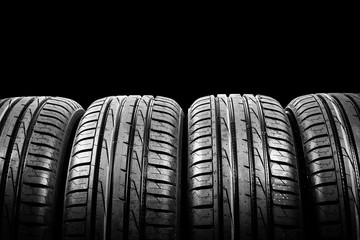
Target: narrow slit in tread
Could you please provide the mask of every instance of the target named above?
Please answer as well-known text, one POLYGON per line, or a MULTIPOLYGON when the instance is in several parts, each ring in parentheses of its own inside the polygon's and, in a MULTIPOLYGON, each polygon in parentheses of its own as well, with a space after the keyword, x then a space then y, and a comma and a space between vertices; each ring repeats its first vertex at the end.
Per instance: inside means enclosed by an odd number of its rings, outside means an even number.
POLYGON ((310 124, 310 125, 303 129, 301 130, 304 131, 305 131, 313 127, 320 126, 320 125, 324 125, 324 123, 322 122, 318 122, 316 123, 310 124))
POLYGON ((164 102, 157 99, 155 99, 155 103, 153 104, 154 108, 156 106, 166 108, 172 111, 176 114, 176 117, 179 117, 179 115, 175 109, 174 108, 176 107, 173 108, 166 105, 162 105, 156 102, 164 102))
MULTIPOLYGON (((71 111, 70 111, 64 106, 63 105, 48 101, 47 104, 47 105, 51 105, 59 107, 63 109, 69 113, 70 115, 71 111)), ((71 107, 69 103, 65 103, 70 107, 71 107)), ((55 100, 55 99, 52 101, 57 101, 58 99, 55 100)))
POLYGON ((41 147, 46 147, 52 149, 56 151, 59 151, 59 149, 55 148, 55 147, 45 143, 32 141, 31 140, 30 144, 35 145, 41 147))
POLYGON ((316 135, 310 138, 305 141, 304 140, 304 145, 311 141, 313 141, 313 140, 318 138, 329 137, 329 135, 327 134, 318 134, 320 135, 316 135))
POLYGON ((319 113, 315 113, 307 115, 307 116, 302 119, 301 120, 299 123, 299 125, 306 120, 311 117, 321 115, 323 114, 320 112, 319 113))
POLYGON ((43 110, 45 110, 51 112, 55 112, 63 117, 67 120, 68 120, 68 116, 64 115, 64 113, 61 113, 63 112, 56 110, 58 109, 50 108, 46 108, 47 103, 43 108, 43 110))
POLYGON ((204 160, 197 161, 191 164, 190 164, 188 168, 189 168, 196 165, 203 163, 211 163, 212 161, 212 159, 202 159, 204 160))
POLYGON ((49 169, 45 167, 37 165, 31 165, 27 164, 26 166, 27 168, 31 168, 35 170, 39 170, 48 172, 52 173, 56 173, 55 172, 53 169, 49 169))
POLYGON ((206 128, 211 128, 211 125, 204 125, 206 126, 202 126, 195 129, 189 134, 189 136, 193 135, 196 131, 206 128))
POLYGON ((150 128, 150 135, 152 131, 158 133, 167 135, 175 139, 177 139, 176 136, 173 135, 165 131, 156 129, 150 128))
MULTIPOLYGON (((300 117, 302 114, 311 109, 313 109, 317 108, 318 110, 319 106, 317 105, 313 106, 311 106, 306 108, 300 112, 297 112, 298 117, 300 117)), ((299 108, 298 110, 300 110, 299 108)))
POLYGON ((200 119, 192 123, 191 124, 189 128, 190 130, 195 124, 199 124, 199 122, 206 121, 206 120, 210 120, 211 121, 212 120, 211 117, 206 117, 201 119, 200 119))
POLYGON ((154 109, 153 108, 152 112, 155 112, 163 114, 170 116, 176 121, 178 117, 173 115, 168 112, 160 110, 154 109))
POLYGON ((307 154, 315 150, 323 148, 328 148, 332 146, 330 144, 326 144, 324 145, 319 145, 308 150, 306 153, 307 154))
POLYGON ((213 204, 201 204, 203 205, 198 205, 192 206, 189 208, 194 209, 206 209, 213 208, 213 204))
POLYGON ((288 131, 285 130, 281 128, 271 127, 273 126, 266 126, 266 129, 274 130, 275 131, 279 131, 285 133, 289 136, 291 136, 288 131))
POLYGON ((38 130, 34 130, 33 133, 37 133, 41 135, 51 136, 50 137, 60 140, 61 142, 62 140, 62 139, 55 135, 49 132, 40 131, 38 130))
POLYGON ((196 106, 190 110, 190 114, 191 114, 198 108, 202 106, 209 105, 210 108, 210 103, 208 102, 205 103, 202 103, 196 106))
POLYGON ((149 140, 157 143, 165 144, 173 148, 173 149, 177 149, 177 147, 170 142, 167 142, 165 141, 152 138, 149 138, 149 140))
POLYGON ((153 121, 155 121, 168 124, 172 126, 173 127, 175 128, 173 129, 177 129, 177 125, 176 127, 173 123, 166 120, 153 117, 150 119, 153 121))
POLYGON ((36 122, 39 123, 43 125, 49 125, 58 129, 59 130, 64 130, 58 126, 57 125, 52 123, 53 122, 47 122, 39 120, 36 122))
POLYGON ((147 177, 147 181, 153 182, 157 184, 165 184, 173 186, 175 186, 177 185, 173 182, 163 180, 154 178, 147 177))
MULTIPOLYGON (((262 107, 263 109, 268 111, 275 112, 276 112, 284 116, 285 117, 286 117, 284 113, 285 112, 280 111, 282 110, 268 108, 266 107, 262 107)), ((266 116, 267 118, 268 114, 267 116, 264 112, 264 116, 266 116)))
POLYGON ((210 134, 205 134, 197 137, 193 139, 189 142, 189 145, 196 141, 197 140, 203 138, 207 138, 212 136, 211 132, 210 134))
POLYGON ((290 150, 278 147, 272 146, 267 147, 270 149, 273 149, 279 151, 286 152, 293 156, 295 156, 294 152, 290 151, 290 150))
POLYGON ((212 172, 201 172, 190 176, 189 179, 192 179, 196 177, 203 176, 212 176, 212 172))
POLYGON ((50 115, 42 113, 40 113, 39 116, 44 117, 51 118, 56 120, 60 122, 65 125, 65 122, 61 119, 54 115, 50 115))
POLYGON ((212 110, 208 109, 205 109, 201 110, 197 112, 196 113, 191 115, 190 120, 191 120, 198 115, 204 112, 209 112, 212 110))
POLYGON ((276 140, 285 142, 290 145, 293 146, 295 145, 289 140, 284 138, 283 138, 272 136, 268 134, 267 136, 268 138, 276 140))
POLYGON ((167 195, 155 193, 148 192, 146 194, 149 196, 157 197, 162 198, 176 199, 174 198, 176 197, 167 195))
POLYGON ((171 157, 175 159, 176 159, 176 156, 173 155, 169 153, 162 151, 149 148, 149 152, 152 152, 158 154, 166 155, 171 157))
POLYGON ((279 121, 284 123, 287 127, 291 127, 289 126, 289 122, 288 124, 285 120, 272 116, 269 116, 268 115, 264 116, 266 122, 266 119, 271 119, 275 121, 279 121))
POLYGON ((190 154, 191 155, 199 151, 208 149, 212 149, 212 146, 205 146, 201 147, 197 147, 199 148, 193 150, 190 154))

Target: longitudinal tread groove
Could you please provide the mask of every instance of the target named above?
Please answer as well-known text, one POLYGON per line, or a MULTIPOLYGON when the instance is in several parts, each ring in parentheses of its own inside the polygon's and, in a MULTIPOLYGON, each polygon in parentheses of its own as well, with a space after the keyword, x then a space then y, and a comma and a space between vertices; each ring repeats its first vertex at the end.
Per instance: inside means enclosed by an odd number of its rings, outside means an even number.
MULTIPOLYGON (((91 212, 96 212, 97 204, 97 200, 98 190, 99 184, 98 186, 99 180, 98 182, 99 177, 97 173, 99 172, 100 163, 101 159, 101 147, 103 143, 104 135, 104 130, 106 126, 106 117, 102 117, 100 124, 99 121, 97 126, 100 126, 99 131, 97 146, 98 146, 95 153, 95 159, 94 164, 95 162, 94 170, 93 191, 92 189, 91 203, 90 208, 91 206, 91 212)), ((93 238, 97 235, 96 228, 96 218, 91 218, 90 221, 90 236, 87 236, 87 238, 93 238)), ((111 102, 114 100, 112 99, 111 99, 107 102, 105 102, 105 107, 103 104, 102 108, 104 108, 104 116, 107 116, 109 114, 111 102)), ((102 185, 99 186, 102 188, 102 185)), ((102 190, 102 194, 103 196, 103 192, 102 190)))
MULTIPOLYGON (((17 179, 18 184, 16 190, 15 195, 15 199, 16 199, 14 204, 15 218, 14 220, 15 224, 15 233, 19 231, 19 225, 20 221, 19 214, 21 199, 19 196, 21 195, 23 183, 23 173, 25 165, 27 151, 29 144, 35 145, 42 146, 44 145, 42 144, 31 142, 31 138, 25 138, 23 145, 23 148, 20 155, 19 164, 19 169, 17 179)), ((32 133, 34 129, 36 122, 43 107, 48 99, 49 98, 44 98, 44 99, 40 101, 41 100, 37 99, 38 105, 35 110, 29 123, 28 130, 27 128, 26 136, 30 136, 32 133)), ((49 146, 48 144, 44 144, 45 146, 49 146)))
MULTIPOLYGON (((336 101, 339 107, 339 109, 341 113, 342 118, 344 119, 345 125, 346 126, 344 126, 349 137, 349 141, 351 149, 351 154, 353 154, 353 158, 357 161, 354 161, 354 166, 356 177, 356 183, 358 191, 360 190, 360 186, 359 165, 359 156, 356 145, 357 145, 351 126, 352 124, 351 125, 348 115, 347 117, 345 106, 343 105, 341 100, 336 95, 332 95, 332 96, 336 101)), ((360 113, 356 107, 358 107, 356 103, 357 102, 351 101, 350 96, 345 95, 351 102, 352 103, 356 113, 357 113, 357 117, 360 123, 360 113)), ((357 211, 360 212, 359 194, 357 194, 356 199, 358 207, 357 211)))
MULTIPOLYGON (((9 102, 8 107, 5 111, 5 113, 2 113, 2 117, 0 114, 0 134, 2 134, 4 126, 9 115, 14 106, 22 99, 20 98, 13 98, 15 99, 10 99, 9 102)), ((5 104, 5 100, 4 102, 3 106, 5 104)))
MULTIPOLYGON (((110 161, 109 172, 109 180, 107 180, 111 183, 113 182, 114 168, 114 163, 116 155, 117 145, 118 141, 115 136, 118 136, 120 127, 120 121, 122 116, 122 112, 126 101, 126 98, 120 100, 116 100, 121 101, 117 109, 117 114, 115 118, 115 124, 113 132, 113 139, 111 147, 110 146, 111 151, 111 155, 109 161, 110 161)), ((110 200, 108 202, 106 219, 105 230, 105 238, 110 240, 112 231, 111 232, 112 222, 112 210, 113 208, 112 201, 110 200)), ((114 188, 113 184, 110 184, 110 188, 108 192, 107 199, 110 199, 112 198, 113 194, 113 188, 114 188)))
MULTIPOLYGON (((153 97, 149 101, 146 113, 144 128, 144 137, 143 146, 142 150, 143 156, 141 163, 141 167, 142 171, 140 183, 140 209, 139 220, 140 218, 139 225, 139 240, 145 240, 146 218, 146 210, 152 210, 146 206, 146 190, 147 182, 153 181, 156 184, 160 183, 169 184, 176 187, 176 183, 166 181, 154 178, 150 179, 147 175, 148 166, 149 144, 152 141, 154 141, 167 144, 175 149, 177 147, 173 144, 163 141, 151 139, 150 134, 152 115, 154 111, 153 107, 154 103, 153 97)), ((165 210, 168 213, 176 213, 175 211, 165 210)), ((176 119, 175 117, 172 118, 176 119)), ((159 211, 160 213, 160 208, 159 211)), ((167 227, 169 226, 164 226, 167 227)))
MULTIPOLYGON (((269 153, 268 154, 269 149, 275 149, 279 151, 284 151, 289 153, 290 154, 294 155, 292 152, 282 148, 268 146, 268 141, 267 137, 265 117, 264 115, 263 108, 261 105, 261 100, 259 96, 256 96, 258 111, 258 115, 260 119, 260 124, 262 139, 263 156, 265 175, 266 202, 267 216, 267 226, 269 233, 268 237, 270 240, 274 238, 273 233, 272 235, 273 223, 273 217, 272 219, 273 214, 273 210, 272 206, 273 202, 272 200, 271 179, 269 153)), ((284 117, 285 117, 285 113, 282 113, 284 117)))
POLYGON ((234 105, 231 95, 228 99, 229 113, 230 128, 231 144, 230 148, 231 150, 231 154, 233 161, 232 165, 233 163, 232 175, 233 173, 232 182, 233 186, 232 190, 233 196, 232 195, 233 201, 233 215, 232 237, 234 239, 239 239, 240 231, 238 227, 240 221, 239 220, 239 190, 238 177, 237 179, 238 173, 238 168, 237 145, 237 138, 236 133, 234 105))
POLYGON ((223 207, 222 203, 223 199, 223 193, 222 188, 223 190, 222 177, 222 163, 221 165, 222 157, 222 147, 221 140, 220 135, 221 137, 220 116, 220 112, 219 99, 215 97, 214 102, 214 107, 215 117, 213 121, 214 121, 215 129, 217 138, 216 139, 216 154, 215 158, 217 158, 215 164, 214 163, 214 168, 218 172, 217 177, 218 184, 216 185, 217 189, 218 199, 218 204, 214 206, 216 207, 218 212, 217 219, 214 220, 217 221, 218 226, 218 230, 215 236, 215 239, 221 239, 223 235, 223 207))
MULTIPOLYGON (((5 155, 3 167, 1 174, 0 191, 0 196, 5 196, 6 178, 8 173, 10 161, 10 159, 14 145, 16 139, 12 137, 9 142, 9 144, 7 148, 7 151, 5 155)), ((10 136, 16 136, 18 133, 20 126, 21 122, 23 121, 24 115, 28 107, 34 100, 34 98, 32 98, 25 104, 16 120, 13 130, 10 136)), ((4 121, 1 128, 5 125, 5 121, 6 121, 9 115, 11 110, 21 99, 18 99, 8 108, 8 112, 6 112, 4 118, 0 120, 4 121)), ((4 229, 2 229, 3 222, 2 224, 3 216, 0 221, 0 226, 1 234, 4 238, 4 229)), ((4 206, 4 198, 0 197, 0 206, 4 206)), ((0 213, 2 217, 3 215, 3 207, 0 207, 0 213)), ((2 136, 2 131, 1 134, 2 136)), ((10 236, 5 236, 8 237, 10 236)))
POLYGON ((255 238, 257 238, 257 222, 256 217, 257 213, 256 192, 256 180, 255 169, 253 144, 251 119, 249 107, 248 100, 246 96, 244 96, 244 113, 246 124, 247 139, 248 149, 248 153, 250 176, 249 181, 250 179, 250 188, 251 210, 251 226, 252 234, 253 232, 255 238))
POLYGON ((341 180, 343 188, 344 196, 343 194, 344 202, 344 206, 346 222, 345 221, 348 236, 349 236, 351 240, 351 233, 352 233, 351 229, 350 218, 350 210, 348 192, 348 187, 345 174, 346 174, 345 168, 344 165, 344 160, 342 155, 340 152, 341 146, 339 142, 339 137, 336 128, 335 121, 328 104, 327 103, 325 99, 321 94, 317 97, 321 100, 324 107, 327 115, 329 119, 331 130, 333 132, 336 150, 338 154, 340 169, 339 167, 340 171, 341 180))
POLYGON ((127 239, 129 238, 129 227, 130 205, 130 188, 131 180, 130 182, 131 166, 131 160, 133 152, 133 148, 135 133, 135 126, 137 118, 137 113, 139 105, 139 99, 136 99, 134 105, 135 105, 134 110, 133 110, 131 119, 129 136, 128 145, 128 150, 126 163, 127 167, 126 166, 127 171, 126 176, 127 178, 125 184, 125 197, 124 218, 124 238, 127 239))

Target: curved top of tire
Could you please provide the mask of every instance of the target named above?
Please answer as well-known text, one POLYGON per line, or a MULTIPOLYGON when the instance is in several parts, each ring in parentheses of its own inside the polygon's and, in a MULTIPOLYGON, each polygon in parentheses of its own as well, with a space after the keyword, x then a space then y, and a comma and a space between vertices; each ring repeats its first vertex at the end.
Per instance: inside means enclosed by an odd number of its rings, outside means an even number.
POLYGON ((290 124, 284 110, 277 101, 269 97, 260 95, 255 96, 247 94, 243 95, 233 94, 229 96, 224 95, 208 96, 199 99, 189 108, 188 123, 188 179, 189 217, 191 231, 190 235, 191 239, 299 239, 302 235, 302 223, 299 181, 294 140, 290 124))
POLYGON ((360 154, 360 98, 358 94, 344 93, 331 93, 329 94, 312 94, 299 97, 293 100, 287 107, 287 112, 293 120, 297 134, 302 158, 299 159, 301 170, 304 175, 303 187, 304 203, 304 214, 307 232, 309 233, 308 239, 360 239, 360 226, 359 222, 360 202, 359 158, 360 154))
POLYGON ((71 143, 77 123, 84 111, 75 101, 58 97, 14 97, 0 100, 0 213, 1 217, 0 224, 0 239, 56 239, 60 234, 60 227, 63 201, 64 181, 71 147, 71 143))
POLYGON ((69 172, 67 180, 65 209, 63 227, 63 237, 67 239, 76 239, 80 238, 93 239, 179 239, 180 193, 180 167, 183 112, 176 102, 168 98, 147 96, 117 96, 100 99, 92 103, 81 120, 76 135, 69 167, 69 172))

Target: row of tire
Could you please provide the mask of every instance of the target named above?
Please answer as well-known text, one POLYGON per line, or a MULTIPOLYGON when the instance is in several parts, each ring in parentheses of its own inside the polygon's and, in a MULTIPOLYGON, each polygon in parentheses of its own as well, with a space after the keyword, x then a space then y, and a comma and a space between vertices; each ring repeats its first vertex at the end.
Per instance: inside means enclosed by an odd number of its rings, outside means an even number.
POLYGON ((181 107, 170 98, 146 96, 120 96, 103 98, 95 101, 84 111, 80 105, 72 100, 59 97, 17 97, 0 100, 0 239, 187 239, 320 239, 360 239, 359 220, 359 193, 360 189, 359 170, 360 140, 360 94, 313 94, 295 98, 285 109, 273 98, 260 95, 221 95, 204 97, 195 101, 188 111, 186 122, 181 107))

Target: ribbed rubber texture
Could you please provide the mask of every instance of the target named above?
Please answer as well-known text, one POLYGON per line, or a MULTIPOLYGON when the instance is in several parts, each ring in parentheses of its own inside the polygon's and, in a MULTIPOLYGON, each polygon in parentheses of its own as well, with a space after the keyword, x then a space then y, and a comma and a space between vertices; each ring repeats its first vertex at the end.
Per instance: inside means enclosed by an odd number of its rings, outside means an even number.
POLYGON ((90 106, 81 120, 75 138, 67 181, 65 209, 63 227, 63 238, 68 239, 178 239, 180 199, 180 180, 181 138, 183 115, 181 108, 173 100, 163 97, 141 96, 119 96, 99 99, 90 106))
POLYGON ((304 190, 303 194, 305 199, 304 210, 306 217, 307 228, 309 233, 309 238, 316 239, 360 239, 359 222, 359 191, 360 187, 359 174, 360 134, 360 95, 335 93, 333 94, 314 94, 302 96, 295 99, 288 105, 287 112, 294 120, 303 154, 303 180, 304 190))
POLYGON ((75 101, 58 97, 19 97, 0 100, 0 213, 1 217, 0 228, 0 239, 56 239, 59 233, 59 218, 63 204, 64 178, 68 162, 72 139, 76 129, 76 125, 84 111, 75 101))
POLYGON ((302 222, 298 173, 293 136, 289 121, 284 110, 276 100, 265 96, 241 95, 220 96, 209 96, 198 99, 189 109, 188 122, 188 142, 189 146, 188 155, 188 175, 189 217, 191 228, 191 239, 302 239, 302 222))

